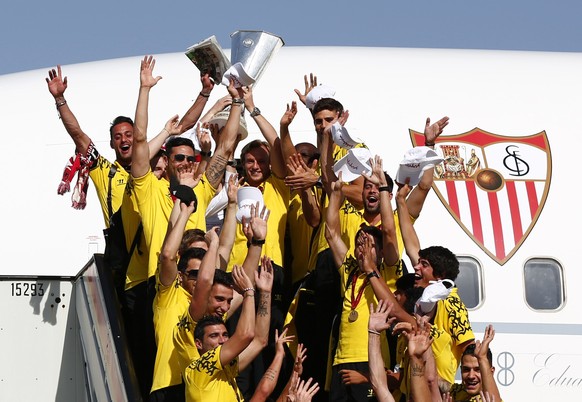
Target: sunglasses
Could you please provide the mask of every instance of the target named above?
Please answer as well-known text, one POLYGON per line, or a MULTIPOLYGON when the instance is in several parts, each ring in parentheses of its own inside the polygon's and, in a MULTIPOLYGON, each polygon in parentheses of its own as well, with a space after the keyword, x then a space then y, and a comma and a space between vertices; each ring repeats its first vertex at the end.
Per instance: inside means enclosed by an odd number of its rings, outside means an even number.
POLYGON ((182 162, 185 160, 192 163, 198 161, 200 161, 200 157, 188 155, 181 154, 177 154, 173 156, 174 160, 178 162, 182 162))

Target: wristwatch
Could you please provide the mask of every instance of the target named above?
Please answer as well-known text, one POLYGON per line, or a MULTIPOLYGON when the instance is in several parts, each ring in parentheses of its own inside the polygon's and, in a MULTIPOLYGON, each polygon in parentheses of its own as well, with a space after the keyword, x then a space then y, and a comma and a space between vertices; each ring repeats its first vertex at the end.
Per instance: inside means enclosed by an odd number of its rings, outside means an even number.
POLYGON ((366 276, 368 280, 372 278, 379 278, 379 276, 378 272, 374 271, 371 272, 366 275, 366 276))
POLYGON ((251 111, 250 115, 251 117, 255 117, 261 114, 261 112, 259 108, 257 107, 253 107, 255 108, 251 111))

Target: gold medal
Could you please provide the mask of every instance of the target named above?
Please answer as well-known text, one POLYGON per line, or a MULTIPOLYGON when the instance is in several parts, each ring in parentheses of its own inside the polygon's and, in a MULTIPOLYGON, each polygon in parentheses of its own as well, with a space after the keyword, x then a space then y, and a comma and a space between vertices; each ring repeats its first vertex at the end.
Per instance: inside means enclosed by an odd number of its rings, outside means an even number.
POLYGON ((358 318, 358 312, 355 310, 351 310, 348 317, 348 321, 351 323, 355 322, 358 318))

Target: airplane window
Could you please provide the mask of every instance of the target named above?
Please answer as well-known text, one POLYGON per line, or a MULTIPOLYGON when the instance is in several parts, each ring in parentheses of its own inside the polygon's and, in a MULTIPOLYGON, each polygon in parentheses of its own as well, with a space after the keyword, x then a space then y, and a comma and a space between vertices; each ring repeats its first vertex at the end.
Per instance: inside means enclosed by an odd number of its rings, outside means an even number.
POLYGON ((457 256, 460 264, 459 270, 460 270, 459 274, 455 282, 458 288, 459 295, 468 309, 473 309, 479 306, 483 299, 481 267, 478 261, 472 258, 457 256))
POLYGON ((540 310, 555 310, 562 306, 564 301, 562 268, 555 260, 538 258, 527 261, 524 268, 525 295, 527 304, 533 309, 540 310))

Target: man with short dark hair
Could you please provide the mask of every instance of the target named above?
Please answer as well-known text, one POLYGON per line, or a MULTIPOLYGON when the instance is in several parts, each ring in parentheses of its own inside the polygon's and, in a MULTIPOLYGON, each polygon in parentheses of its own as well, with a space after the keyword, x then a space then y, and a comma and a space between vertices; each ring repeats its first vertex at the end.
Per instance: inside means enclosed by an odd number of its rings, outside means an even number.
POLYGON ((494 377, 495 368, 493 364, 492 352, 489 346, 494 337, 495 332, 492 325, 488 325, 485 330, 483 341, 468 345, 462 355, 460 367, 462 382, 461 384, 455 383, 451 388, 450 394, 455 402, 469 402, 480 401, 479 396, 482 393, 487 393, 496 401, 502 402, 499 390, 494 377))
POLYGON ((241 266, 233 267, 232 275, 237 289, 243 297, 241 314, 235 331, 231 337, 224 323, 220 317, 214 315, 203 318, 197 323, 194 332, 196 346, 200 356, 191 360, 183 375, 186 385, 186 401, 190 402, 211 400, 222 401, 242 400, 243 398, 236 382, 237 372, 247 367, 267 344, 270 320, 270 309, 271 303, 270 296, 273 280, 273 271, 268 259, 264 258, 260 272, 255 272, 255 283, 260 294, 260 298, 255 321, 255 290, 252 283, 241 266))

